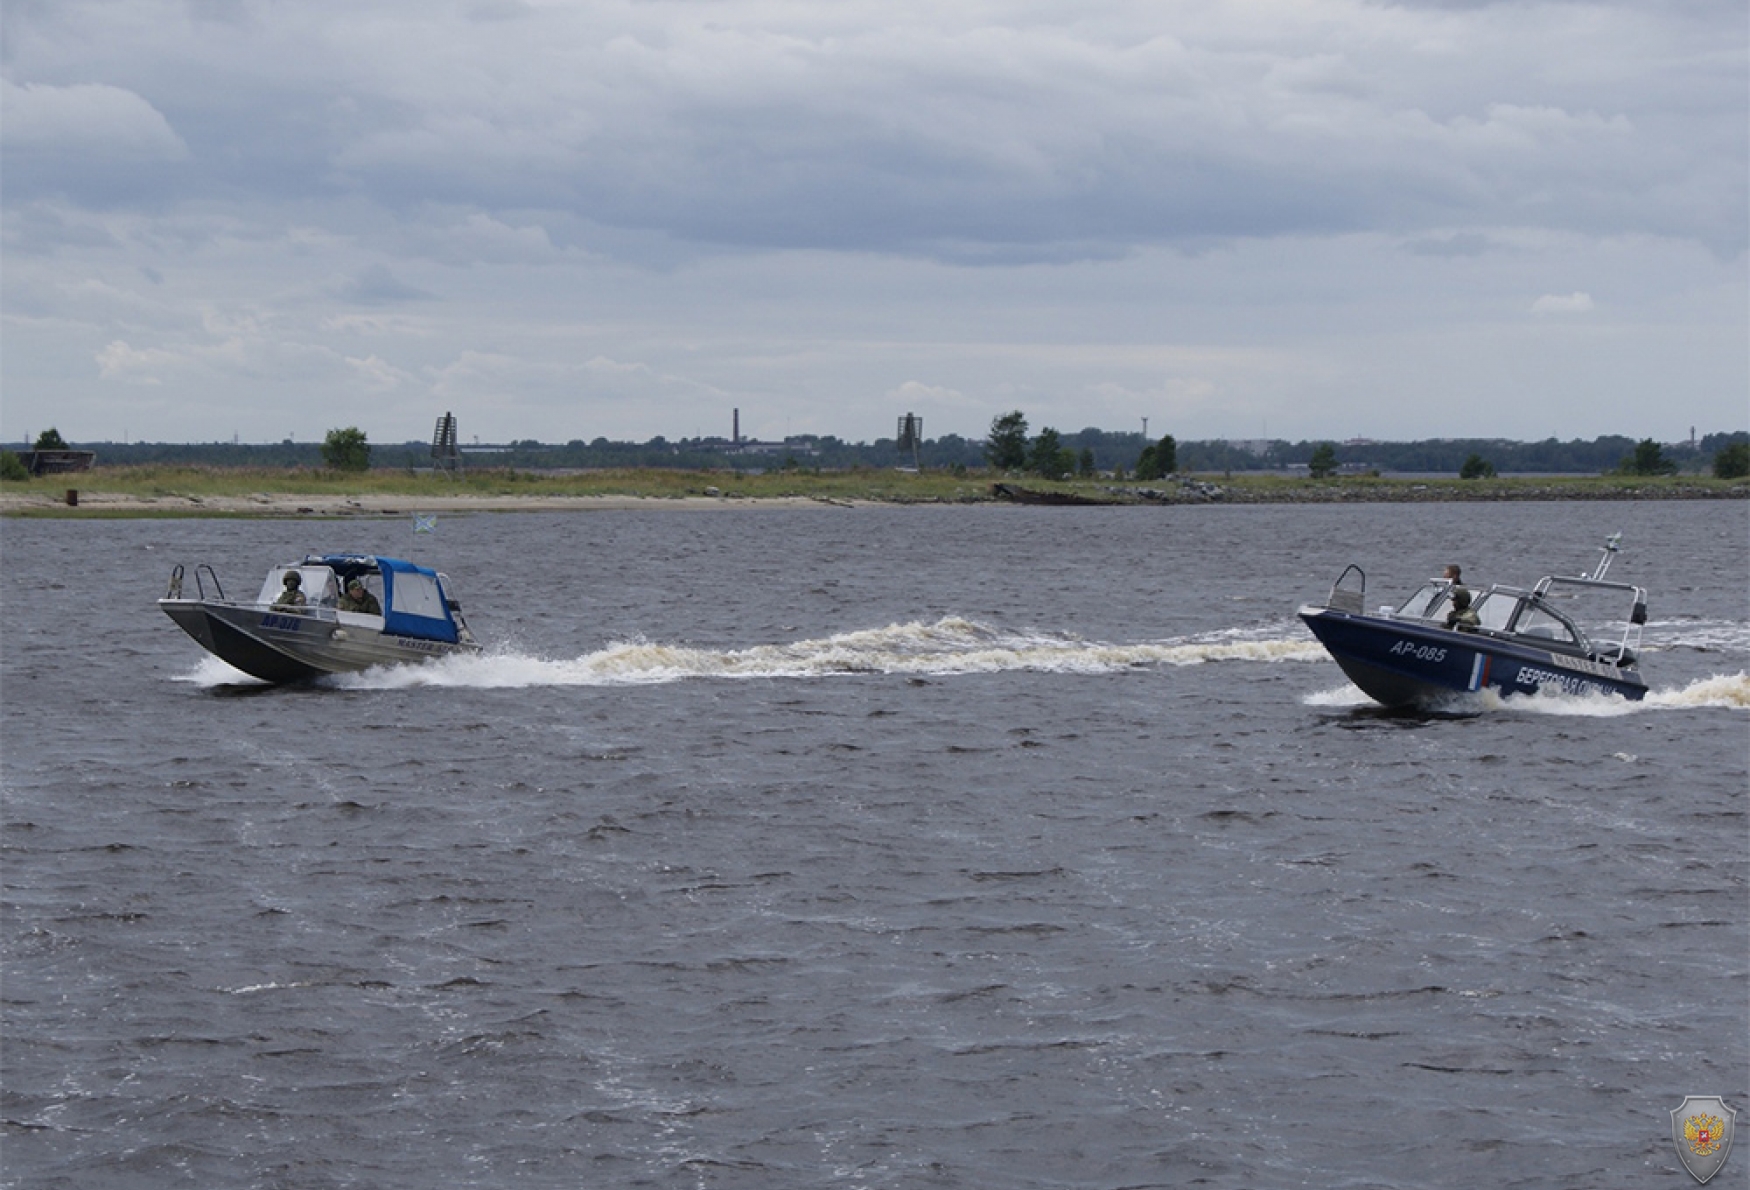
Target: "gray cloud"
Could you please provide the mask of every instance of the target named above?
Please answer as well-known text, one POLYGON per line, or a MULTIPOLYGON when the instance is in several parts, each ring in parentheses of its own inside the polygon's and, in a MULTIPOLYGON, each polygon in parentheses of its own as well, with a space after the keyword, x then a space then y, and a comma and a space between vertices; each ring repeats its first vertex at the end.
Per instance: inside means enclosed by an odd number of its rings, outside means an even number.
POLYGON ((1442 257, 1478 257, 1491 250, 1493 245, 1486 235, 1472 232, 1441 235, 1430 235, 1406 243, 1405 251, 1419 255, 1442 257))
POLYGON ((372 306, 429 300, 433 295, 403 283, 396 278, 388 267, 381 263, 372 263, 359 272, 331 286, 328 291, 334 298, 347 304, 372 306))
MULTIPOLYGON (((827 423, 844 411, 810 393, 954 393, 958 417, 981 402, 1097 395, 1115 417, 1180 409, 1219 430, 1219 409, 1310 408, 1305 393, 1327 370, 1360 422, 1401 416, 1388 400, 1434 341, 1463 339, 1453 386, 1504 385, 1476 362, 1526 332, 1556 361, 1598 356, 1566 335, 1615 319, 1626 361, 1613 384, 1654 383, 1686 319, 1723 354, 1686 372, 1702 407, 1741 411, 1743 267, 1749 225, 1743 117, 1747 16, 1741 4, 1310 2, 1269 11, 1242 4, 771 5, 752 0, 554 6, 495 0, 448 6, 417 3, 23 0, 6 8, 0 134, 9 281, 1 374, 55 377, 100 419, 113 383, 313 370, 406 398, 489 399, 508 436, 575 436, 562 418, 592 400, 627 433, 688 432, 654 423, 677 407, 726 400, 786 409, 782 424, 827 423), (1595 297, 1586 319, 1537 317, 1538 294, 1595 297), (406 312, 404 321, 344 322, 350 307, 406 312), (109 303, 75 300, 74 277, 102 284, 109 303), (1066 347, 1046 360, 1010 349, 1047 340, 1066 347), (597 358, 639 366, 608 385, 597 358)), ((1590 398, 1584 417, 1608 416, 1611 402, 1590 398)))
MULTIPOLYGON (((1106 20, 1036 8, 1015 26, 967 27, 949 13, 899 7, 895 24, 863 22, 855 5, 779 28, 759 5, 714 5, 709 24, 687 6, 545 8, 476 5, 467 24, 430 9, 316 3, 249 7, 253 28, 179 18, 170 6, 136 61, 114 56, 118 84, 24 83, 9 92, 8 144, 41 152, 54 125, 77 127, 56 171, 27 169, 17 192, 27 199, 88 161, 93 138, 160 160, 193 160, 168 186, 183 199, 231 193, 361 199, 399 210, 431 200, 485 209, 552 208, 592 221, 716 244, 913 251, 980 241, 1060 256, 1065 245, 1505 223, 1692 236, 1728 252, 1741 250, 1746 230, 1716 194, 1744 201, 1741 129, 1692 117, 1742 108, 1742 63, 1719 52, 1720 25, 1679 19, 1654 30, 1669 67, 1650 78, 1636 6, 1489 7, 1468 18, 1373 16, 1365 9, 1319 4, 1280 27, 1255 25, 1243 10, 1167 10, 1155 28, 1127 9, 1106 20), (1593 51, 1584 70, 1544 57, 1552 43, 1580 39, 1593 51)), ((74 18, 41 34, 104 39, 87 6, 73 4, 74 18)))

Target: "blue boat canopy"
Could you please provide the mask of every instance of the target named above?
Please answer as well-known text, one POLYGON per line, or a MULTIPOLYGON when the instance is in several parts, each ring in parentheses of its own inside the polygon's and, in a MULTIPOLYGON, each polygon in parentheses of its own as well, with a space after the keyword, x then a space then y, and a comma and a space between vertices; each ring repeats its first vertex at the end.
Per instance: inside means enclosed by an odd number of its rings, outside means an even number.
POLYGON ((401 559, 363 555, 310 555, 305 558, 304 565, 326 566, 334 571, 343 590, 347 580, 356 576, 381 575, 385 632, 415 638, 454 643, 459 639, 458 628, 440 575, 435 571, 401 559))

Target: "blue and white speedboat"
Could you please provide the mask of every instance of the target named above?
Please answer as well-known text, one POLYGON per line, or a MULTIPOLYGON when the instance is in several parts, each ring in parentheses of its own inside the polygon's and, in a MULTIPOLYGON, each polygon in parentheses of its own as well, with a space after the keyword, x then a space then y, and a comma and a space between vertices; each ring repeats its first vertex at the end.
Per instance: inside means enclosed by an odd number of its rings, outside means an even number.
POLYGON ((267 682, 281 683, 480 651, 442 574, 400 559, 366 555, 322 554, 270 569, 255 600, 227 600, 212 568, 204 563, 194 569, 197 595, 185 596, 183 566, 174 567, 167 596, 158 601, 165 613, 206 649, 235 668, 267 682), (342 596, 355 579, 370 597, 356 602, 342 596))
POLYGON ((1604 580, 1621 535, 1613 535, 1593 573, 1576 577, 1544 576, 1529 590, 1495 584, 1474 598, 1468 616, 1460 613, 1469 591, 1446 579, 1430 580, 1398 606, 1366 611, 1365 575, 1359 566, 1350 565, 1334 584, 1325 606, 1303 606, 1300 616, 1354 684, 1374 700, 1388 707, 1440 708, 1487 688, 1505 696, 1546 691, 1572 695, 1603 694, 1640 701, 1648 690, 1637 666, 1641 635, 1647 616, 1646 591, 1639 587, 1604 580))

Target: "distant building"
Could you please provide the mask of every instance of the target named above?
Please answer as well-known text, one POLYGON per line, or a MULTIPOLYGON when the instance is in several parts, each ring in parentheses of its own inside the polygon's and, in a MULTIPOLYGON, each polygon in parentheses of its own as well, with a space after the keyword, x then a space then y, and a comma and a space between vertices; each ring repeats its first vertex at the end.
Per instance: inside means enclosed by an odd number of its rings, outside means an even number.
POLYGON ((819 453, 818 448, 809 443, 790 440, 782 442, 761 442, 753 440, 738 440, 724 449, 723 453, 741 455, 766 455, 781 454, 815 456, 819 453))
POLYGON ((819 451, 814 447, 796 439, 787 439, 783 442, 764 442, 742 438, 740 430, 738 406, 732 413, 732 434, 726 447, 721 439, 705 439, 702 445, 721 449, 722 453, 736 455, 762 455, 785 454, 814 456, 819 451))

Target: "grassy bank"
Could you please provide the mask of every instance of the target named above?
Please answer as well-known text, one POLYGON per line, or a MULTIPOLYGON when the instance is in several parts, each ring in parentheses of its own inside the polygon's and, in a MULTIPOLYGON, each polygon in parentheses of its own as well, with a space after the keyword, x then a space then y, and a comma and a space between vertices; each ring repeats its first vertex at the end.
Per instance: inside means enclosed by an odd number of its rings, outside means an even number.
POLYGON ((1082 480, 1059 483, 974 472, 910 474, 892 470, 747 473, 634 469, 560 473, 477 468, 458 475, 386 470, 352 473, 296 468, 224 468, 181 466, 124 466, 0 485, 0 509, 11 516, 230 515, 308 514, 311 508, 285 507, 288 502, 307 501, 319 511, 360 502, 400 501, 408 508, 476 499, 526 498, 532 501, 603 497, 647 499, 808 499, 832 502, 973 503, 997 501, 993 486, 1001 480, 1030 494, 1051 493, 1095 502, 1166 503, 1288 503, 1604 499, 1750 499, 1750 483, 1697 476, 1663 477, 1594 476, 1485 479, 1406 479, 1357 476, 1316 479, 1269 474, 1210 475, 1144 484, 1107 480, 1082 480), (80 493, 80 507, 68 507, 63 499, 69 488, 80 493))
POLYGON ((395 496, 410 500, 467 497, 566 497, 619 496, 656 499, 729 494, 753 498, 789 496, 875 500, 932 499, 973 499, 988 491, 988 482, 941 473, 917 475, 875 470, 813 474, 796 472, 744 475, 739 473, 632 469, 579 472, 551 472, 476 468, 454 476, 428 472, 394 471, 341 472, 299 468, 222 468, 183 466, 123 466, 7 484, 0 493, 28 490, 56 494, 67 488, 142 498, 189 497, 211 499, 245 499, 253 495, 331 497, 395 496))
POLYGON ((1502 478, 1467 480, 1452 478, 1390 478, 1374 476, 1350 476, 1316 479, 1268 474, 1227 479, 1211 477, 1232 502, 1355 502, 1672 499, 1750 499, 1750 480, 1720 480, 1709 476, 1626 476, 1618 475, 1502 478))

